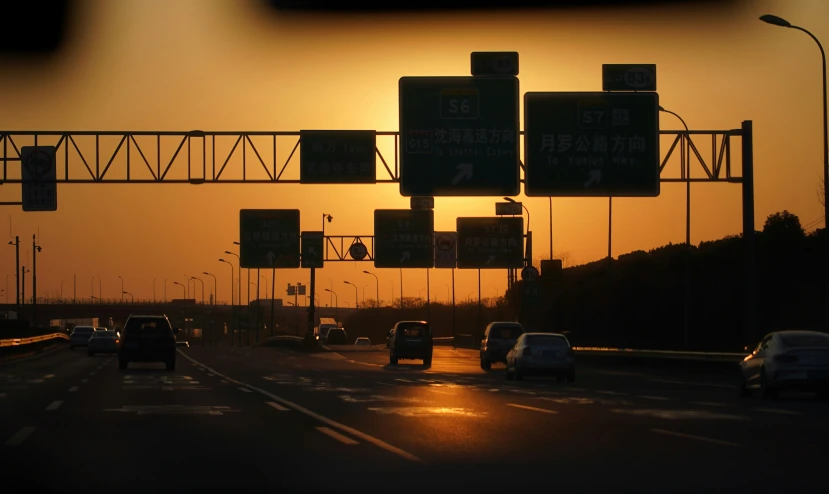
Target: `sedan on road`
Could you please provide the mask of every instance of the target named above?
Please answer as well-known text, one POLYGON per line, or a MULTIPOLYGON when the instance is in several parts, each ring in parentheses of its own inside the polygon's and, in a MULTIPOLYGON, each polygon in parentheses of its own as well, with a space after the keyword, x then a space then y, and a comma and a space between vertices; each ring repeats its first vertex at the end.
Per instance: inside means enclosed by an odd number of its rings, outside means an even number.
POLYGON ((823 397, 829 397, 829 334, 813 331, 797 331, 789 330, 770 333, 764 337, 751 354, 740 363, 740 384, 739 388, 741 396, 751 396, 756 389, 765 397, 775 398, 779 391, 789 389, 816 392, 823 397))
POLYGON ((367 337, 358 337, 355 341, 354 345, 361 346, 371 346, 371 340, 367 337))
POLYGON ((524 333, 519 336, 515 346, 507 353, 506 374, 506 380, 520 380, 527 375, 555 375, 560 381, 565 379, 571 382, 575 381, 575 370, 574 353, 568 340, 563 334, 551 333, 524 333))
POLYGON ((87 350, 89 356, 93 356, 97 353, 117 353, 120 340, 120 334, 115 331, 100 330, 100 329, 93 333, 89 340, 87 350))
POLYGON ((91 326, 76 326, 73 330, 69 338, 69 346, 71 350, 79 346, 86 347, 91 337, 95 333, 95 328, 91 326))

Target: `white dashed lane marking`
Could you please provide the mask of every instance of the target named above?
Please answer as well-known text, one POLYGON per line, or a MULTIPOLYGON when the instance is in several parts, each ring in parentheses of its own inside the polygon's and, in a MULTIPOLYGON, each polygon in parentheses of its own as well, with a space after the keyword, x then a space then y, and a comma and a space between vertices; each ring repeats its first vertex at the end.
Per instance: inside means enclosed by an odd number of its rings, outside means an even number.
POLYGON ((651 431, 656 433, 689 439, 692 439, 705 442, 727 446, 734 447, 742 447, 742 445, 737 443, 716 439, 700 436, 689 434, 682 433, 661 429, 651 429, 651 431))
POLYGON ((25 441, 37 428, 33 426, 27 426, 22 428, 10 438, 5 442, 5 446, 15 446, 19 445, 25 441))
POLYGON ((244 392, 249 393, 252 391, 244 387, 239 386, 239 387, 236 388, 244 392))
POLYGON ((289 411, 291 410, 275 402, 266 402, 268 405, 275 409, 279 411, 289 411))
POLYGON ((509 403, 511 404, 507 404, 507 406, 528 410, 545 413, 552 414, 558 413, 556 411, 547 409, 540 408, 529 406, 517 404, 513 404, 509 403))
POLYGON ((52 411, 56 410, 62 405, 63 401, 54 401, 48 405, 45 409, 47 411, 52 411))
POLYGON ((79 387, 77 386, 73 386, 68 389, 68 392, 74 392, 78 391, 79 387))

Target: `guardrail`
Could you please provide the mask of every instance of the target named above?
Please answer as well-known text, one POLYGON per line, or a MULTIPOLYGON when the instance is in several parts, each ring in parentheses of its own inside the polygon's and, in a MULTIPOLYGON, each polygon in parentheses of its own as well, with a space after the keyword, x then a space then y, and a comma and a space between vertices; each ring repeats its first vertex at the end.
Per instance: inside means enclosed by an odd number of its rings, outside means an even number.
POLYGON ((25 338, 4 339, 0 340, 0 347, 16 347, 58 338, 68 340, 69 338, 66 334, 60 333, 51 333, 53 334, 42 335, 25 338))

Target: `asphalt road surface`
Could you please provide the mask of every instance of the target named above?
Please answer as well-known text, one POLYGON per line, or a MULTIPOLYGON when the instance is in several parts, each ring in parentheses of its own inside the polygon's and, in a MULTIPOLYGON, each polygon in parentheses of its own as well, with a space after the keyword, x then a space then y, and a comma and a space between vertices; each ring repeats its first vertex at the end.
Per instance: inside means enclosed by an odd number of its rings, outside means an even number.
POLYGON ((507 383, 501 365, 486 373, 479 368, 476 352, 437 347, 431 369, 411 360, 389 367, 385 348, 307 354, 272 348, 233 349, 219 346, 181 349, 176 371, 167 372, 161 364, 131 364, 127 371, 118 371, 116 358, 62 348, 49 354, 0 366, 0 434, 2 491, 171 492, 262 492, 279 488, 286 492, 498 492, 527 489, 566 492, 705 492, 747 488, 754 492, 827 492, 829 481, 826 476, 829 403, 794 394, 774 401, 738 398, 732 377, 591 365, 578 367, 576 383, 562 383, 548 377, 507 383))

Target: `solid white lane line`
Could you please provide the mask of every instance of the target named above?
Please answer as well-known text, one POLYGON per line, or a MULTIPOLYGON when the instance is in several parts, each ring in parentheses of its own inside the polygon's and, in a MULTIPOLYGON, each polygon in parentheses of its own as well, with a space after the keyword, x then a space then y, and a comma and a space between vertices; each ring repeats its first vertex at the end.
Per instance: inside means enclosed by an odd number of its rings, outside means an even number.
MULTIPOLYGON (((396 455, 413 462, 423 463, 423 460, 403 450, 372 436, 323 416, 316 413, 297 404, 284 399, 271 393, 266 390, 252 386, 246 385, 249 388, 271 399, 308 416, 354 436, 396 455)), ((207 367, 212 372, 230 382, 240 385, 244 384, 218 372, 214 369, 207 367)), ((187 355, 180 350, 176 350, 184 357, 194 363, 199 364, 196 360, 187 355)))
POLYGON ((25 441, 37 428, 33 426, 27 426, 23 427, 6 441, 4 446, 15 446, 19 445, 25 441))
POLYGON ((48 374, 43 377, 46 379, 54 378, 55 376, 55 374, 48 374))
POLYGON ((80 388, 77 386, 73 386, 68 389, 68 392, 75 392, 80 388))
POLYGON ((316 429, 325 434, 339 441, 344 444, 351 445, 355 445, 360 443, 335 431, 327 427, 316 427, 316 429))
POLYGON ((709 387, 713 387, 727 389, 735 389, 735 386, 709 383, 702 383, 692 382, 678 381, 668 380, 654 379, 650 379, 651 382, 655 382, 671 384, 685 385, 698 386, 709 387))
POLYGON ((540 408, 529 406, 517 404, 507 404, 507 406, 534 411, 552 414, 558 413, 556 411, 547 409, 540 408))
POLYGON ((743 445, 737 443, 716 439, 700 436, 661 429, 651 429, 651 431, 656 433, 690 439, 718 444, 726 446, 735 447, 742 447, 743 445))
POLYGON ((659 396, 640 395, 639 397, 642 398, 651 400, 664 401, 670 401, 670 398, 659 396))
POLYGON ((45 409, 47 411, 52 411, 56 410, 62 405, 63 401, 54 401, 48 405, 45 409))
POLYGON ((795 415, 800 416, 804 413, 795 411, 782 409, 766 408, 760 408, 758 407, 753 409, 760 412, 772 413, 784 415, 795 415))
POLYGON ((241 386, 240 386, 236 388, 239 389, 241 391, 248 393, 252 392, 251 390, 241 386))
POLYGON ((268 405, 279 411, 289 411, 291 410, 275 402, 266 402, 268 405))

